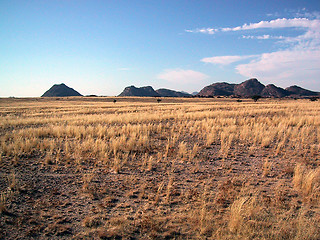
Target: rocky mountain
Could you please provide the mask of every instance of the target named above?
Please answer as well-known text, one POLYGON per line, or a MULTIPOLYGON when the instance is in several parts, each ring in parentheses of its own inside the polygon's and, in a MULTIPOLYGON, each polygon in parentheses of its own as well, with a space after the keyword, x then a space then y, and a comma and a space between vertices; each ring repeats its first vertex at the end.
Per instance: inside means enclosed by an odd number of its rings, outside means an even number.
POLYGON ((150 86, 142 87, 138 88, 134 86, 126 87, 123 91, 119 96, 130 96, 153 97, 186 97, 197 96, 201 97, 224 96, 247 97, 259 96, 266 97, 280 98, 285 97, 306 97, 319 96, 320 98, 320 93, 304 89, 298 86, 292 86, 284 89, 273 84, 264 85, 255 78, 251 78, 239 84, 233 84, 225 82, 221 82, 215 83, 205 87, 198 93, 194 94, 190 94, 185 92, 181 92, 163 88, 155 90, 150 86))
POLYGON ((280 98, 285 97, 291 94, 290 93, 290 92, 282 88, 278 87, 273 84, 270 84, 266 86, 265 87, 262 91, 261 94, 262 97, 273 97, 280 98))
POLYGON ((258 79, 253 78, 248 80, 247 80, 240 84, 236 84, 234 88, 234 95, 245 97, 250 97, 256 95, 261 95, 262 90, 266 87, 257 80, 258 79))
POLYGON ((289 95, 302 96, 320 96, 320 93, 318 92, 311 91, 300 87, 295 85, 293 86, 289 86, 291 87, 286 88, 286 92, 287 91, 291 94, 289 95))
POLYGON ((236 85, 237 84, 231 84, 224 82, 220 83, 215 83, 211 85, 205 87, 196 95, 203 96, 227 96, 234 95, 234 89, 236 85))
POLYGON ((56 84, 54 85, 41 96, 42 97, 60 97, 77 96, 82 96, 81 94, 72 88, 69 87, 62 83, 63 84, 56 84))
POLYGON ((277 98, 286 97, 301 97, 316 96, 320 96, 320 93, 304 89, 298 86, 292 86, 285 89, 278 87, 273 84, 268 84, 270 85, 265 86, 256 79, 252 78, 243 82, 239 84, 231 84, 223 82, 219 83, 215 83, 205 87, 199 92, 198 96, 210 97, 213 96, 230 96, 247 97, 251 97, 257 95, 264 97, 273 97, 277 98))
POLYGON ((138 88, 134 86, 129 86, 128 88, 127 86, 119 96, 131 96, 150 97, 191 97, 192 95, 188 93, 184 92, 181 92, 168 89, 160 88, 162 89, 155 90, 150 86, 142 87, 138 88))
POLYGON ((205 87, 199 92, 198 96, 230 96, 235 95, 233 96, 250 97, 256 95, 260 95, 265 86, 258 81, 257 79, 253 78, 248 80, 247 80, 239 84, 232 84, 224 82, 219 83, 215 83, 205 87))
POLYGON ((157 93, 162 97, 191 97, 192 95, 188 93, 184 92, 181 92, 168 89, 162 89, 164 88, 156 90, 157 93))
POLYGON ((132 85, 133 86, 126 87, 123 91, 119 96, 131 96, 148 97, 160 97, 160 94, 155 91, 151 86, 142 87, 138 88, 132 85))

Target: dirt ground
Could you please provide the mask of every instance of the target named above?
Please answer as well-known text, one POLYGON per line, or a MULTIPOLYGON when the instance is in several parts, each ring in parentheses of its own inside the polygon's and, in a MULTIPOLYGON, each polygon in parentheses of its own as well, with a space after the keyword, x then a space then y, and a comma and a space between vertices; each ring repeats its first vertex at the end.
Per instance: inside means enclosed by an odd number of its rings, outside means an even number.
MULTIPOLYGON (((294 187, 293 180, 297 163, 305 161, 305 157, 297 155, 294 149, 284 148, 280 154, 275 154, 276 147, 252 147, 240 142, 233 143, 226 154, 221 154, 221 143, 215 142, 208 146, 199 138, 180 132, 178 141, 165 152, 168 136, 157 132, 151 132, 150 137, 151 144, 147 149, 128 154, 126 160, 117 171, 96 156, 84 156, 78 165, 66 157, 59 161, 48 161, 45 154, 33 148, 32 153, 13 156, 2 151, 0 163, 0 186, 2 202, 0 218, 0 239, 181 239, 320 239, 320 211, 318 190, 314 190, 313 201, 294 187), (179 154, 178 142, 186 142, 186 148, 190 150, 197 144, 199 148, 192 158, 179 154), (300 231, 307 226, 309 234, 305 234, 300 231), (237 212, 236 208, 242 199, 242 203, 237 212)), ((28 104, 32 99, 23 100, 1 101, 2 117, 10 115, 21 101, 28 104)), ((307 162, 306 166, 314 169, 319 168, 319 152, 316 152, 312 161, 307 162)), ((4 125, 1 128, 1 136, 23 127, 4 125)), ((162 122, 170 126, 178 125, 180 120, 169 118, 162 122)), ((186 104, 194 99, 183 99, 169 104, 186 104)), ((86 104, 103 100, 89 98, 82 100, 86 104)), ((140 103, 140 98, 129 101, 140 103)), ((161 129, 170 135, 170 129, 161 129)), ((71 103, 73 99, 61 100, 71 103)), ((65 151, 61 150, 61 156, 65 156, 65 151)), ((150 98, 147 103, 155 100, 150 98)), ((111 98, 103 101, 112 101, 111 98)), ((225 100, 215 99, 219 102, 225 100)))

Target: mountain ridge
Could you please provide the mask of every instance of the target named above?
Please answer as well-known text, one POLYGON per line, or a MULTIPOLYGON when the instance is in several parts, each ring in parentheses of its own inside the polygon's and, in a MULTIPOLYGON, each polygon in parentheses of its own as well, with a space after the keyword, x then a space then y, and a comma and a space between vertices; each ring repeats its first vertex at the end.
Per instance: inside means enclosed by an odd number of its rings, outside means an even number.
POLYGON ((252 78, 238 84, 233 84, 224 82, 220 82, 209 85, 203 88, 196 96, 202 97, 225 96, 247 97, 251 97, 257 95, 264 97, 272 97, 276 98, 287 97, 305 97, 320 96, 320 92, 316 92, 308 90, 298 86, 294 85, 284 89, 273 84, 264 85, 255 78, 252 78), (227 89, 229 91, 223 93, 227 89))
POLYGON ((160 88, 162 89, 157 89, 156 92, 162 97, 191 97, 192 95, 188 93, 180 91, 170 90, 171 89, 160 88))
MULTIPOLYGON (((150 97, 212 97, 216 96, 237 97, 252 97, 256 95, 269 98, 281 98, 286 97, 293 98, 316 97, 320 97, 320 92, 308 90, 296 85, 291 86, 284 89, 273 84, 264 85, 255 78, 252 78, 238 84, 223 82, 217 82, 209 85, 202 88, 200 92, 195 92, 191 94, 183 91, 179 91, 163 88, 155 90, 150 86, 136 87, 133 85, 126 87, 118 96, 124 97, 125 96, 150 97)), ((59 97, 82 96, 79 92, 67 86, 63 83, 59 84, 55 84, 40 97, 59 97)))
POLYGON ((288 86, 285 90, 291 93, 291 95, 302 96, 319 96, 320 94, 320 92, 317 92, 305 89, 299 86, 295 85, 289 87, 288 86))
POLYGON ((117 96, 121 96, 121 97, 126 96, 130 96, 147 97, 160 97, 160 94, 155 91, 151 86, 147 86, 141 87, 138 88, 133 85, 127 87, 117 96))
POLYGON ((138 87, 136 87, 133 85, 125 88, 118 96, 130 96, 149 97, 191 97, 192 95, 188 93, 162 88, 155 90, 150 86, 138 87))

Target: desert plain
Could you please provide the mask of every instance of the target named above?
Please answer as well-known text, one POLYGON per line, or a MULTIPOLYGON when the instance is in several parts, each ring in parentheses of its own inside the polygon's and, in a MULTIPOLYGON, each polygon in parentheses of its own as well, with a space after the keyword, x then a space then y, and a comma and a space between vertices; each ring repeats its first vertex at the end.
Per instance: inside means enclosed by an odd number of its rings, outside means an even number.
POLYGON ((159 102, 156 98, 118 97, 69 97, 65 98, 0 98, 0 239, 248 239, 320 239, 320 102, 306 99, 261 99, 255 102, 251 99, 215 98, 163 98, 159 102))

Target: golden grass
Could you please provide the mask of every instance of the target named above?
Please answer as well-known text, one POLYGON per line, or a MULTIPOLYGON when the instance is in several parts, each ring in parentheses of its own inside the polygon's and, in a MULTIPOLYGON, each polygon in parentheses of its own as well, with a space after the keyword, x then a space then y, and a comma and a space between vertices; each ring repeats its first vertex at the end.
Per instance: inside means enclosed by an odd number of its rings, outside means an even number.
POLYGON ((319 199, 320 193, 320 167, 315 168, 317 169, 313 169, 307 168, 304 164, 298 163, 300 164, 297 164, 294 170, 293 183, 295 188, 303 194, 304 196, 312 201, 318 202, 320 205, 320 197, 319 199))
MULTIPOLYGON (((72 202, 72 210, 68 216, 79 221, 69 222, 66 234, 72 234, 77 238, 102 238, 207 239, 319 239, 320 201, 320 103, 303 100, 284 100, 264 99, 255 103, 251 99, 238 102, 234 99, 163 99, 160 104, 153 98, 118 98, 115 104, 112 98, 70 98, 42 99, 0 99, 0 182, 1 187, 0 212, 27 211, 21 203, 25 192, 19 193, 19 188, 36 188, 36 175, 46 183, 46 176, 54 177, 62 170, 66 176, 71 176, 72 184, 61 186, 47 186, 40 197, 28 202, 26 209, 36 209, 44 222, 49 213, 45 199, 55 198, 58 205, 66 199, 86 202, 88 206, 72 202), (52 188, 65 194, 45 193, 52 188), (15 199, 15 204, 11 205, 11 199, 15 199), (77 235, 72 229, 80 231, 77 235)), ((57 235, 64 226, 59 223, 33 229, 33 233, 41 235, 51 232, 57 235)), ((1 220, 0 226, 7 226, 1 220)))

